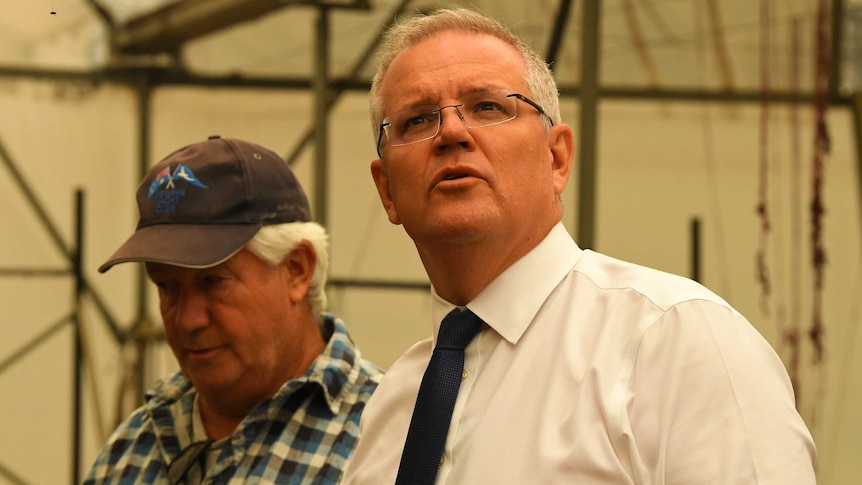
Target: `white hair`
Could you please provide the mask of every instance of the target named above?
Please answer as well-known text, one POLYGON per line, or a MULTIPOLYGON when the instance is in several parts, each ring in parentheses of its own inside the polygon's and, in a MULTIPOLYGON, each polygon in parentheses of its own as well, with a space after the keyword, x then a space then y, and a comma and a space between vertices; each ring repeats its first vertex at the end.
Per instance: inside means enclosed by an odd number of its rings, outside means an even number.
POLYGON ((315 222, 295 222, 279 224, 266 225, 261 228, 246 247, 266 263, 272 266, 277 265, 304 240, 311 243, 316 253, 316 264, 306 297, 311 305, 314 316, 319 320, 327 305, 327 298, 325 290, 328 268, 328 236, 324 228, 315 222))

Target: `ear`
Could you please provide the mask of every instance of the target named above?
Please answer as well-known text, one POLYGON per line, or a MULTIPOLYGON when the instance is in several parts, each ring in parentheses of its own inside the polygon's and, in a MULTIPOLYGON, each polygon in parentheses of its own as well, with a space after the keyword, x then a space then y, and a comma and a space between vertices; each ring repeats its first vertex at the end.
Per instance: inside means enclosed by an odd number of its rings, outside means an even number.
POLYGON ((572 160, 574 148, 573 135, 573 130, 569 125, 563 124, 558 124, 551 127, 549 132, 548 139, 549 147, 553 157, 552 164, 552 168, 554 183, 554 187, 556 195, 560 195, 565 188, 572 168, 572 160))
POLYGON ((401 224, 401 222, 394 204, 392 200, 389 184, 389 178, 385 164, 382 159, 377 159, 371 162, 371 173, 381 201, 391 223, 397 225, 401 224))
POLYGON ((282 259, 280 266, 285 273, 287 281, 288 295, 291 302, 298 303, 305 299, 309 287, 316 267, 317 256, 313 246, 309 241, 303 240, 289 253, 282 259))

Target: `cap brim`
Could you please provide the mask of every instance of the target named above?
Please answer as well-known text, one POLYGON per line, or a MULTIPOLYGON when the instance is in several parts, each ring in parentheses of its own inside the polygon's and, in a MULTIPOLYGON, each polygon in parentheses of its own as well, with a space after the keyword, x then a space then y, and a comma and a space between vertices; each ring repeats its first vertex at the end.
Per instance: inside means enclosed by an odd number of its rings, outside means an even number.
POLYGON ((192 268, 205 268, 220 264, 238 252, 260 230, 261 224, 221 224, 203 225, 181 224, 161 224, 140 228, 97 270, 102 274, 116 264, 127 262, 152 262, 192 268))

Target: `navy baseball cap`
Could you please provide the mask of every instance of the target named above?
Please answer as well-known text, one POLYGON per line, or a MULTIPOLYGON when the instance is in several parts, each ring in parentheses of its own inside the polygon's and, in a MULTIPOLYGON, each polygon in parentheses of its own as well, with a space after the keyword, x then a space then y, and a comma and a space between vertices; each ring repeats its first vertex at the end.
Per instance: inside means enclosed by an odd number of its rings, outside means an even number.
POLYGON ((264 225, 311 221, 311 212, 307 196, 289 166, 275 153, 261 146, 241 140, 214 136, 205 141, 180 148, 152 167, 137 189, 137 203, 140 215, 136 231, 98 270, 103 273, 116 264, 127 262, 153 262, 192 268, 206 268, 222 263, 242 249, 264 225))

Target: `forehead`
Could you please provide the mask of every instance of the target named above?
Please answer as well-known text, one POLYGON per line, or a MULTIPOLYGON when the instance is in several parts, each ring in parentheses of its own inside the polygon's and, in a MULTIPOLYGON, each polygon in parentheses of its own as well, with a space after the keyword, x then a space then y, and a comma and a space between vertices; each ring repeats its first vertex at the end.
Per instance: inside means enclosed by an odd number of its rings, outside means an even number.
POLYGON ((490 35, 455 31, 446 31, 425 39, 403 51, 395 58, 381 81, 380 91, 387 108, 397 109, 403 105, 425 102, 435 103, 448 98, 455 98, 472 91, 491 89, 523 90, 526 65, 519 51, 502 40, 490 35))

